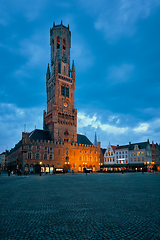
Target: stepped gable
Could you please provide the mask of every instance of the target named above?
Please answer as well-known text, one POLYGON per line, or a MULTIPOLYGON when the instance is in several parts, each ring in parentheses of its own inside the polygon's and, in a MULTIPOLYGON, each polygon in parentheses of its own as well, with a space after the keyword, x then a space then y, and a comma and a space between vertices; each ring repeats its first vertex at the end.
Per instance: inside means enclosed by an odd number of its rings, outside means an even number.
POLYGON ((93 144, 85 135, 77 134, 77 143, 80 144, 93 145, 93 144))
POLYGON ((31 132, 29 136, 31 141, 36 140, 34 141, 39 140, 44 140, 42 141, 47 140, 45 141, 51 140, 49 141, 53 140, 51 138, 50 132, 46 130, 35 129, 35 130, 31 132))

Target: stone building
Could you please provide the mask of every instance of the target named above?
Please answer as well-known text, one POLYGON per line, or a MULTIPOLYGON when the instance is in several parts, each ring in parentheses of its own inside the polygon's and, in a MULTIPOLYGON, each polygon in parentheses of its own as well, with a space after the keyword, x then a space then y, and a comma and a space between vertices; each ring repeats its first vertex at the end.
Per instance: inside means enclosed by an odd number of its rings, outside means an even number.
POLYGON ((3 171, 5 169, 6 163, 6 156, 5 158, 6 154, 7 153, 3 152, 0 154, 0 167, 3 171))
POLYGON ((69 27, 64 26, 61 21, 61 25, 56 25, 53 22, 53 26, 50 30, 51 60, 51 64, 47 66, 46 81, 47 103, 47 111, 43 111, 43 130, 36 129, 29 133, 23 132, 21 141, 12 149, 7 153, 7 167, 12 170, 20 169, 33 172, 50 172, 54 169, 57 171, 69 171, 67 170, 82 171, 86 168, 90 168, 94 171, 100 170, 100 143, 95 145, 84 135, 77 134, 77 110, 74 105, 75 75, 75 66, 73 61, 71 70, 70 66, 71 31, 70 33, 69 27))
POLYGON ((117 171, 118 170, 136 170, 141 171, 142 169, 147 170, 147 168, 153 167, 154 163, 152 162, 151 151, 151 147, 149 141, 149 140, 145 142, 135 143, 131 144, 131 142, 130 141, 128 145, 123 145, 121 146, 117 145, 117 147, 111 148, 111 145, 108 146, 106 152, 104 156, 104 165, 101 166, 101 170, 107 171, 109 170, 113 171, 113 170, 117 171))

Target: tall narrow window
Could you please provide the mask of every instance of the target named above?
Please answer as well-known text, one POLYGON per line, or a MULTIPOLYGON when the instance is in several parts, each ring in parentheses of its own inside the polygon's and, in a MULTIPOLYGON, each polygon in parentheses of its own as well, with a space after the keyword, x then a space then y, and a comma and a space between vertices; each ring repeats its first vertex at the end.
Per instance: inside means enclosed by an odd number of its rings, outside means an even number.
POLYGON ((63 39, 63 48, 65 51, 65 39, 63 39))
POLYGON ((60 47, 60 39, 61 38, 57 37, 57 49, 61 48, 60 47))
POLYGON ((61 65, 59 61, 58 64, 58 73, 61 73, 61 65))
POLYGON ((62 84, 61 89, 61 95, 64 96, 65 96, 65 88, 62 84))
POLYGON ((70 88, 66 87, 66 97, 70 98, 69 97, 69 89, 70 88))

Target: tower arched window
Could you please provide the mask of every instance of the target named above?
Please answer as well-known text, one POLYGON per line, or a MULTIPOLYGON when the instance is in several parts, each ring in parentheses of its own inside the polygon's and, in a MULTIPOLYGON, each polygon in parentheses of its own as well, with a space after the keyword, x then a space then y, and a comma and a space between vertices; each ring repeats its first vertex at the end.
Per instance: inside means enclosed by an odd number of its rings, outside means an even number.
POLYGON ((66 47, 66 42, 64 38, 63 40, 63 48, 65 51, 66 47))
POLYGON ((57 37, 57 49, 61 48, 60 47, 60 39, 61 38, 57 37))

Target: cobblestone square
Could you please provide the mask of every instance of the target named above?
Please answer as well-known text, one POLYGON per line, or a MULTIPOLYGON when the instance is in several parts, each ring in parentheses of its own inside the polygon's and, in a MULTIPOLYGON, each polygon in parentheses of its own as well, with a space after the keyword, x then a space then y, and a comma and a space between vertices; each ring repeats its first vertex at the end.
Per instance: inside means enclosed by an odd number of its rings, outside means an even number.
POLYGON ((145 173, 127 173, 123 174, 119 173, 93 173, 89 174, 43 175, 33 175, 8 177, 7 174, 2 173, 0 177, 0 191, 1 195, 0 202, 1 215, 0 234, 0 239, 94 239, 160 239, 160 174, 158 171, 157 175, 145 173))

